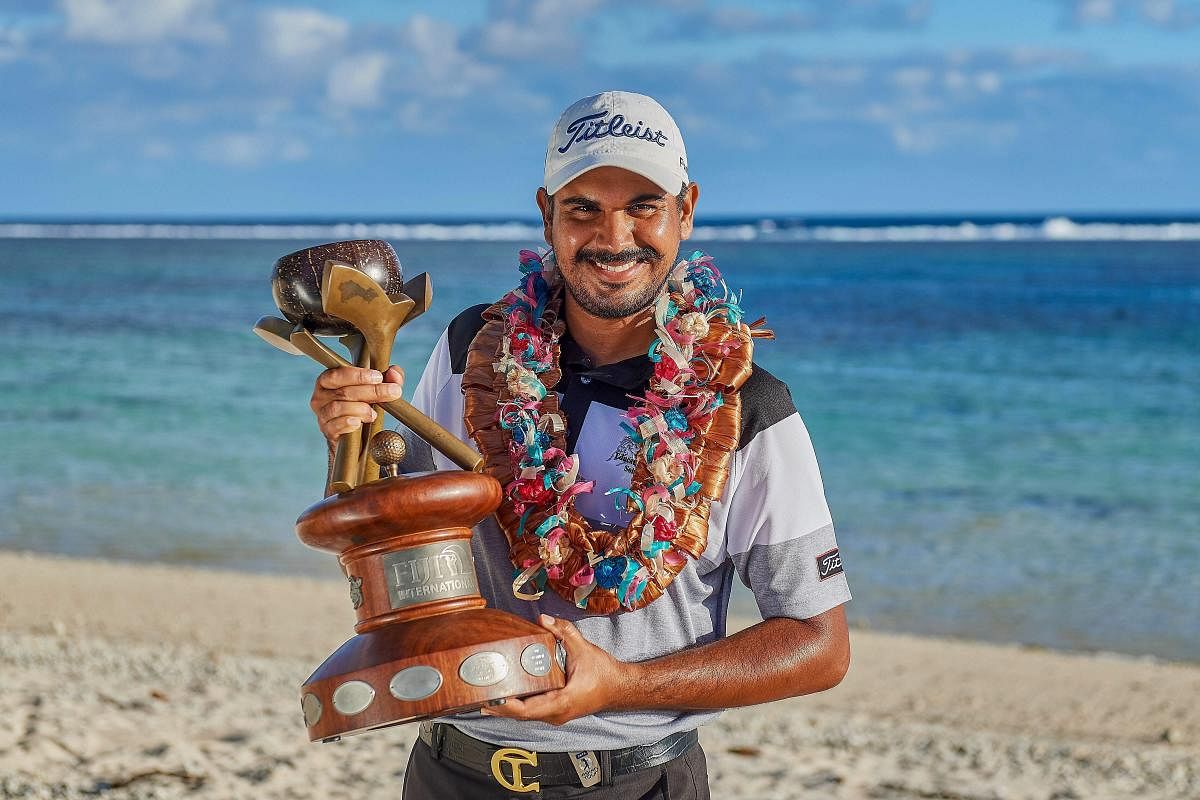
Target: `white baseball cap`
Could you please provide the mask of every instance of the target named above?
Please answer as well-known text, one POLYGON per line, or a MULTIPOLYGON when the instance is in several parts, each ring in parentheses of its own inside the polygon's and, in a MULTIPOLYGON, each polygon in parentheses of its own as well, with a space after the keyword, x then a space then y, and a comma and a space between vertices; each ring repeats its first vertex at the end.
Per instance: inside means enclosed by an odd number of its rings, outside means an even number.
POLYGON ((565 110, 551 132, 545 160, 544 187, 550 195, 583 173, 600 166, 616 166, 644 176, 674 196, 689 182, 686 152, 681 134, 674 120, 658 102, 648 96, 624 91, 609 91, 579 100, 565 110))

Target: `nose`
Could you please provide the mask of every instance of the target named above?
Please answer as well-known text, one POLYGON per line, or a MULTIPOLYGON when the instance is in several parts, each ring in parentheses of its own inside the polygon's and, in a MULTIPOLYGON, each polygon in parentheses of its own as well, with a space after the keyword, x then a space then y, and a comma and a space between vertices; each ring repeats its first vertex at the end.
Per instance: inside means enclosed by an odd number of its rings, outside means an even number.
POLYGON ((592 241, 592 246, 596 249, 614 253, 635 247, 634 238, 634 220, 622 210, 605 213, 598 222, 592 241))

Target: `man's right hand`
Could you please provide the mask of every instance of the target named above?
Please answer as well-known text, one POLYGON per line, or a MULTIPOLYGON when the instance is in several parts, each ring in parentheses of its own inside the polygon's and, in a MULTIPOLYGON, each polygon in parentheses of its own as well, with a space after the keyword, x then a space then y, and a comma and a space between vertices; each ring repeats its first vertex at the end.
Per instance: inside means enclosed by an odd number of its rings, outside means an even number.
POLYGON ((329 442, 333 443, 342 435, 359 429, 363 424, 372 422, 378 414, 371 404, 395 400, 401 397, 404 375, 402 368, 391 366, 384 374, 372 369, 347 366, 329 369, 318 376, 310 402, 321 432, 329 442))

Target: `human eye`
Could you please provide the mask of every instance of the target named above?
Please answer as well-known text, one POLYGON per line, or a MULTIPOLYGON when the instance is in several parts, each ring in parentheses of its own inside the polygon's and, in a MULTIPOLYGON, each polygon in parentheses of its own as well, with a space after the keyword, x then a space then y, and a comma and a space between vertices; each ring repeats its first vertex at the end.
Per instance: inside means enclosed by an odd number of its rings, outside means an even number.
POLYGON ((661 210, 662 204, 654 201, 648 201, 646 202, 640 202, 632 204, 628 207, 628 212, 635 216, 644 217, 651 216, 661 210))

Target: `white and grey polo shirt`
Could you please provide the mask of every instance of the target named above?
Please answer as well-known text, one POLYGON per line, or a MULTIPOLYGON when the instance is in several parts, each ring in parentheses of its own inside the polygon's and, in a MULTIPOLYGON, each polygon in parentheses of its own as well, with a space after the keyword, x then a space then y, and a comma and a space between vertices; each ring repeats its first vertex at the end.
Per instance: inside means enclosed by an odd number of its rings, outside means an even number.
MULTIPOLYGON (((756 365, 741 391, 742 432, 722 499, 711 504, 708 546, 700 559, 689 562, 663 595, 640 610, 607 616, 590 615, 549 590, 536 602, 517 600, 512 594, 513 569, 504 535, 491 517, 476 527, 473 548, 480 590, 489 605, 535 621, 540 612, 573 621, 587 639, 624 661, 642 661, 724 637, 730 592, 735 574, 752 591, 763 617, 811 618, 850 600, 814 451, 786 385, 756 365)), ((580 480, 596 480, 594 492, 576 497, 576 508, 595 525, 626 525, 628 518, 604 492, 618 486, 628 487, 633 470, 634 448, 618 422, 630 403, 628 394, 644 392, 653 367, 647 356, 641 356, 596 368, 567 336, 562 343, 562 379, 556 388, 568 423, 568 450, 581 456, 580 480)), ((655 711, 597 713, 560 726, 469 714, 453 717, 453 725, 479 739, 542 751, 597 750, 645 744, 713 720, 720 712, 655 711)), ((462 376, 470 343, 483 324, 483 304, 460 313, 442 335, 410 400, 415 406, 473 446, 463 424, 462 376)), ((403 470, 456 469, 452 463, 408 433, 410 448, 403 470)))

